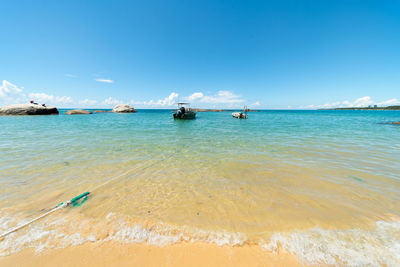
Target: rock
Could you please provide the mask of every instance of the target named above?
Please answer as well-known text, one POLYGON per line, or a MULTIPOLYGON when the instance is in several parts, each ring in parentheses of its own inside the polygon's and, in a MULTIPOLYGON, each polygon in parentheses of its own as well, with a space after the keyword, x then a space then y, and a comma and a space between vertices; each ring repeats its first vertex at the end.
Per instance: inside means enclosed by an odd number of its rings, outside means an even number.
POLYGON ((59 114, 59 113, 56 107, 49 106, 45 106, 38 104, 14 104, 12 105, 11 105, 0 107, 0 115, 46 115, 59 114))
POLYGON ((392 122, 392 124, 400 125, 400 121, 396 122, 392 122))
POLYGON ((94 113, 102 113, 111 112, 109 110, 95 110, 94 113))
POLYGON ((71 115, 84 114, 91 114, 93 113, 87 110, 77 109, 75 110, 70 110, 66 112, 67 115, 71 115))
POLYGON ((131 106, 127 104, 118 104, 120 105, 116 105, 113 109, 112 112, 121 113, 133 113, 137 111, 131 106))

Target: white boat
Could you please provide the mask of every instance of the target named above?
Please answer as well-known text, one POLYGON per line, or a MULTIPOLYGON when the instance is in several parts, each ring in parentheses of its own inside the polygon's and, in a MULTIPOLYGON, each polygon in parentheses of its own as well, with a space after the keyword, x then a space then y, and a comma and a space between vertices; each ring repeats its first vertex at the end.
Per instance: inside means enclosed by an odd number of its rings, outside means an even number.
POLYGON ((245 106, 243 110, 243 112, 234 112, 232 113, 232 117, 240 119, 247 119, 247 112, 248 108, 245 106))
POLYGON ((232 112, 232 117, 242 119, 247 119, 247 114, 242 112, 234 112, 233 114, 232 112))

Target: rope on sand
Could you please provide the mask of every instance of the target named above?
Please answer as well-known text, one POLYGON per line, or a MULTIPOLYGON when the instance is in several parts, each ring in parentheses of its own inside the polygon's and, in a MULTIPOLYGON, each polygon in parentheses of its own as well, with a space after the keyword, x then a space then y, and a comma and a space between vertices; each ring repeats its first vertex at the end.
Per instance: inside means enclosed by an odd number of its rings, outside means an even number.
POLYGON ((34 222, 62 208, 64 208, 70 205, 76 206, 80 206, 81 205, 86 201, 88 196, 91 192, 86 192, 74 198, 69 201, 62 202, 57 205, 57 206, 43 214, 29 221, 15 227, 0 235, 0 239, 34 222))
MULTIPOLYGON (((87 199, 90 192, 86 192, 74 198, 69 201, 62 202, 57 205, 57 206, 43 214, 27 222, 17 226, 11 229, 0 235, 0 240, 4 237, 27 226, 28 225, 42 218, 47 216, 60 209, 72 205, 74 207, 82 205, 87 199)), ((94 188, 93 188, 92 192, 104 186, 117 179, 126 175, 132 171, 135 170, 139 169, 143 170, 148 168, 167 159, 167 157, 164 158, 157 162, 157 161, 152 164, 148 165, 150 166, 145 166, 141 168, 133 168, 121 174, 114 177, 99 185, 94 188)))

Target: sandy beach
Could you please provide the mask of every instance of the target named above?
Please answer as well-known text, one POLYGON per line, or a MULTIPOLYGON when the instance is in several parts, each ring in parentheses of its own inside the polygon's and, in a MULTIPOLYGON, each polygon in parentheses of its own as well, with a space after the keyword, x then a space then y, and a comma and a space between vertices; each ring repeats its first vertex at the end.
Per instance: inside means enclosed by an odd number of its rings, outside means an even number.
POLYGON ((247 245, 241 247, 219 246, 211 244, 201 243, 183 243, 161 247, 159 246, 140 244, 120 244, 113 242, 105 243, 91 243, 78 246, 61 249, 46 250, 40 253, 36 253, 31 249, 26 249, 18 253, 8 256, 0 258, 0 266, 53 266, 165 266, 233 266, 302 266, 294 256, 286 254, 273 254, 261 249, 259 246, 251 246, 247 245))

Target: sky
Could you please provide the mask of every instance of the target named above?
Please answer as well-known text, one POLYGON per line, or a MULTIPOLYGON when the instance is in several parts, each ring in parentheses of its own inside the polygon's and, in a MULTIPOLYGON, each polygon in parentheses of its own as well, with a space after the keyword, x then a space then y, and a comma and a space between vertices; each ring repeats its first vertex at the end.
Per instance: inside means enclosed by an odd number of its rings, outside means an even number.
POLYGON ((179 101, 190 101, 193 107, 206 108, 237 108, 247 106, 260 109, 311 109, 329 107, 378 105, 383 106, 400 104, 400 1, 305 0, 289 1, 228 1, 212 0, 124 1, 78 0, 37 1, 1 0, 0 47, 0 105, 24 103, 32 99, 37 102, 72 108, 110 108, 119 103, 127 103, 137 108, 171 108, 179 101))

